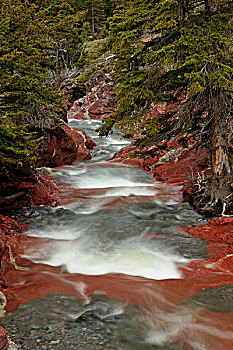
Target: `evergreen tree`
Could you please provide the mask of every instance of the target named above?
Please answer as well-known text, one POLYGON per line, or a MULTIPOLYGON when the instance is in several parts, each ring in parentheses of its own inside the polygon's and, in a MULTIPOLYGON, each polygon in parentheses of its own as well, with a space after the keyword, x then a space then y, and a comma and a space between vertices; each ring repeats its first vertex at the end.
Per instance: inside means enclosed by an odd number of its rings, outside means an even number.
POLYGON ((95 33, 99 34, 103 28, 108 18, 109 17, 113 15, 113 12, 119 1, 115 0, 86 0, 82 1, 76 0, 71 0, 76 11, 87 11, 87 19, 89 23, 91 29, 93 33, 95 33))
POLYGON ((52 0, 47 6, 45 5, 46 1, 41 1, 41 5, 39 8, 38 16, 42 19, 43 28, 46 35, 47 56, 51 59, 50 66, 51 70, 55 68, 59 70, 71 68, 75 64, 78 62, 83 49, 83 43, 86 34, 85 29, 86 13, 82 11, 77 12, 71 4, 73 1, 60 0, 58 1, 52 0))
POLYGON ((47 4, 41 0, 39 4, 25 0, 3 0, 0 12, 0 116, 1 120, 0 127, 1 140, 0 151, 6 157, 10 155, 18 160, 20 156, 25 159, 35 147, 35 142, 31 140, 35 138, 34 131, 49 127, 55 123, 56 117, 62 105, 60 95, 49 82, 48 76, 50 71, 60 71, 77 60, 80 55, 83 23, 84 18, 81 13, 76 14, 69 3, 62 0, 47 4))
POLYGON ((51 112, 50 105, 57 99, 50 87, 43 83, 44 73, 40 66, 43 56, 39 48, 40 42, 40 28, 37 23, 35 6, 27 2, 4 0, 0 11, 1 15, 0 28, 0 116, 1 120, 0 127, 1 138, 0 151, 6 158, 10 157, 18 159, 25 158, 30 154, 30 150, 34 148, 34 142, 30 140, 26 125, 29 121, 35 124, 40 123, 42 127, 51 122, 48 117, 51 112))
POLYGON ((0 15, 5 26, 1 26, 2 30, 0 45, 0 91, 1 95, 0 102, 0 109, 9 116, 17 118, 23 117, 33 111, 36 106, 41 109, 56 101, 56 94, 52 92, 51 87, 43 82, 46 76, 46 72, 42 65, 45 58, 45 53, 41 48, 44 44, 43 31, 36 13, 36 6, 25 1, 18 1, 4 0, 0 15))
POLYGON ((189 132, 200 137, 209 147, 212 159, 212 178, 211 185, 206 190, 205 197, 209 198, 211 203, 219 203, 225 207, 231 195, 232 168, 229 157, 230 123, 232 116, 232 51, 232 1, 177 1, 171 0, 149 1, 134 0, 129 2, 125 14, 117 12, 112 19, 111 32, 109 43, 117 56, 116 72, 119 85, 117 91, 119 107, 115 115, 106 120, 100 130, 102 134, 107 134, 114 124, 122 127, 128 132, 143 131, 147 137, 154 136, 157 131, 156 120, 143 117, 154 101, 164 101, 174 104, 169 116, 173 114, 174 118, 169 128, 173 134, 189 132))

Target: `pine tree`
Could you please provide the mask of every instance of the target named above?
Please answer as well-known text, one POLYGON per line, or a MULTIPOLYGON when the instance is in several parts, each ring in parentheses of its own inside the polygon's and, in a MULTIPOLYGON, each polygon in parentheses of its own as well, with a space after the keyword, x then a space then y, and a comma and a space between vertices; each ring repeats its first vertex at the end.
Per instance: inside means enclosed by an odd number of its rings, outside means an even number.
POLYGON ((60 0, 58 1, 52 0, 47 6, 45 5, 46 1, 41 1, 41 5, 39 8, 38 16, 42 19, 42 23, 44 30, 46 33, 47 55, 51 59, 50 66, 51 68, 62 69, 67 69, 72 67, 78 61, 83 49, 83 42, 85 38, 85 29, 86 13, 82 11, 77 12, 71 4, 73 1, 60 0))
POLYGON ((44 44, 43 31, 36 13, 36 6, 25 1, 18 1, 4 0, 1 12, 1 17, 4 24, 2 28, 2 34, 0 44, 0 92, 1 96, 0 101, 0 109, 9 116, 19 119, 24 117, 33 111, 36 107, 42 109, 56 101, 56 94, 52 92, 51 87, 43 82, 46 76, 46 72, 42 65, 45 58, 45 53, 41 48, 44 44))
POLYGON ((64 69, 64 65, 71 64, 78 59, 75 55, 80 55, 80 47, 82 40, 82 30, 83 22, 82 13, 75 14, 73 9, 67 2, 62 0, 46 6, 42 0, 40 6, 31 1, 17 0, 3 0, 0 12, 0 114, 1 121, 0 126, 1 139, 0 153, 6 157, 10 156, 25 159, 35 147, 34 137, 34 131, 52 126, 62 105, 60 95, 49 82, 48 76, 50 71, 54 71, 64 69))
POLYGON ((171 133, 176 134, 188 132, 201 138, 209 148, 212 160, 212 176, 211 185, 206 188, 205 198, 209 198, 211 204, 217 203, 225 207, 232 193, 230 185, 232 181, 232 168, 229 157, 230 123, 232 116, 232 51, 232 1, 177 1, 171 0, 149 1, 134 0, 130 1, 124 15, 118 11, 112 19, 109 44, 117 55, 116 74, 119 85, 117 90, 119 107, 115 115, 106 120, 100 130, 102 134, 107 134, 113 125, 120 126, 128 132, 143 131, 147 137, 153 136, 157 132, 156 121, 152 119, 147 120, 143 117, 154 101, 160 102, 165 101, 177 106, 170 111, 175 116, 170 126, 171 133))
POLYGON ((96 33, 99 34, 103 28, 108 18, 109 17, 113 15, 113 12, 115 8, 119 1, 115 0, 86 0, 82 1, 76 0, 71 0, 73 5, 72 5, 75 9, 77 11, 87 11, 87 19, 90 25, 90 27, 92 31, 92 33, 96 33))
POLYGON ((103 0, 98 0, 100 1, 94 0, 86 0, 85 3, 85 5, 88 11, 88 19, 90 23, 92 31, 95 33, 99 33, 101 30, 105 21, 105 9, 104 5, 105 5, 103 0))

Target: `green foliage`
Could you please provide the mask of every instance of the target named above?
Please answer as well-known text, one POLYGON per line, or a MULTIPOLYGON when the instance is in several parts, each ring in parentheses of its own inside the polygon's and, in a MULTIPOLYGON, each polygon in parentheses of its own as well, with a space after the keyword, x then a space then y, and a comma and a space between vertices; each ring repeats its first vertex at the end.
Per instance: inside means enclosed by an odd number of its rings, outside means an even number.
POLYGON ((213 114, 213 94, 216 92, 221 94, 222 107, 225 118, 229 117, 231 113, 230 95, 233 89, 232 82, 233 65, 231 40, 232 36, 232 1, 217 1, 211 6, 208 1, 187 1, 161 0, 157 1, 145 0, 131 0, 124 12, 117 10, 110 21, 110 34, 108 45, 117 56, 116 71, 118 109, 114 116, 110 116, 110 121, 106 120, 100 130, 101 135, 106 135, 114 125, 122 128, 127 131, 131 129, 133 133, 138 131, 150 135, 154 134, 158 131, 156 127, 150 128, 144 128, 145 119, 143 118, 151 107, 152 102, 166 102, 178 107, 172 109, 178 121, 177 128, 192 128, 194 124, 198 127, 203 112, 208 112, 207 125, 213 114))
POLYGON ((85 38, 85 14, 81 12, 76 13, 70 1, 61 0, 55 1, 38 0, 33 1, 23 0, 2 0, 0 14, 0 112, 1 154, 9 158, 10 156, 26 160, 28 156, 32 158, 32 152, 36 144, 33 140, 36 136, 33 131, 46 128, 54 124, 58 114, 62 108, 62 96, 56 90, 59 86, 60 76, 78 61, 83 49, 83 42, 85 38))
POLYGON ((32 163, 35 161, 32 151, 36 149, 36 144, 37 140, 32 140, 31 133, 26 132, 27 125, 15 125, 9 117, 5 117, 1 116, 0 123, 0 155, 12 162, 13 159, 16 162, 22 161, 26 161, 32 163))
POLYGON ((43 110, 46 106, 58 101, 58 95, 52 91, 51 87, 45 83, 46 71, 42 64, 45 59, 45 53, 41 47, 44 43, 43 36, 44 32, 36 12, 36 8, 34 4, 30 4, 26 1, 18 1, 4 0, 0 18, 4 18, 4 26, 1 26, 0 29, 3 35, 0 41, 0 108, 4 113, 17 119, 28 115, 35 105, 43 110))
POLYGON ((77 63, 83 52, 83 44, 86 38, 86 33, 88 29, 88 26, 86 22, 86 12, 77 12, 72 5, 72 1, 60 0, 58 1, 52 0, 46 7, 43 3, 38 10, 38 16, 42 19, 41 24, 46 35, 46 41, 47 55, 50 60, 50 68, 53 70, 58 70, 71 68, 73 64, 77 63))
POLYGON ((104 28, 108 17, 112 16, 114 10, 116 5, 119 1, 115 0, 82 0, 84 1, 76 0, 68 0, 68 1, 72 6, 75 10, 77 12, 83 11, 87 13, 86 19, 89 25, 90 29, 89 34, 93 36, 93 35, 97 34, 99 35, 100 33, 104 28))

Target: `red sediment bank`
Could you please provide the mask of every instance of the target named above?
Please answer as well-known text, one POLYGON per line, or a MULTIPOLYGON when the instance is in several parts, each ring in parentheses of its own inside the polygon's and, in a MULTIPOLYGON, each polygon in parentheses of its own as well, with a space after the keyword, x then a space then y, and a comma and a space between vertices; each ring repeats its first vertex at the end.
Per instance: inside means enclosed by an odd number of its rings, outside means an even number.
MULTIPOLYGON (((188 265, 188 269, 183 272, 185 276, 190 276, 190 274, 199 275, 208 275, 210 271, 221 273, 229 273, 229 275, 233 275, 233 218, 230 217, 226 218, 218 218, 218 217, 211 220, 208 224, 192 228, 183 229, 187 234, 204 240, 208 243, 207 247, 207 251, 210 259, 206 260, 196 260, 192 262, 188 265)), ((216 273, 216 277, 218 276, 216 273)), ((233 278, 232 283, 233 285, 233 278)))

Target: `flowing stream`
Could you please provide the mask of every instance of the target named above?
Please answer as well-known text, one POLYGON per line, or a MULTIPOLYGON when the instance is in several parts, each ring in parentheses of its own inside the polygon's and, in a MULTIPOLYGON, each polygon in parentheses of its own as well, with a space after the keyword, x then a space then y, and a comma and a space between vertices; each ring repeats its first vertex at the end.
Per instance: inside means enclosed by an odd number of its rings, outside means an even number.
MULTIPOLYGON (((74 198, 58 208, 40 207, 27 214, 34 217, 29 223, 26 235, 46 240, 46 244, 26 249, 25 256, 35 262, 57 267, 76 277, 75 283, 81 297, 79 307, 73 302, 61 310, 60 302, 55 305, 53 299, 49 299, 45 302, 40 302, 39 307, 47 310, 52 307, 70 324, 80 319, 94 327, 90 320, 100 320, 106 336, 116 340, 114 346, 100 345, 95 349, 126 349, 201 350, 230 349, 224 347, 223 340, 232 338, 232 334, 209 320, 212 311, 211 306, 215 305, 215 313, 222 310, 221 298, 217 295, 212 303, 209 294, 195 298, 189 292, 189 283, 181 281, 182 273, 180 268, 193 259, 207 258, 206 245, 202 240, 186 236, 179 231, 180 227, 201 225, 204 220, 186 204, 182 200, 179 187, 156 182, 151 175, 136 168, 126 166, 120 163, 106 162, 110 157, 129 142, 121 138, 121 133, 117 131, 108 138, 99 139, 95 132, 99 121, 80 121, 70 120, 70 126, 84 130, 97 144, 92 153, 92 160, 55 169, 52 176, 61 183, 69 185, 74 189, 74 198)), ((64 346, 64 349, 79 349, 79 347, 64 346)), ((92 349, 91 345, 87 345, 86 349, 92 349)))
MULTIPOLYGON (((145 277, 158 280, 181 277, 179 266, 188 261, 188 252, 182 251, 182 241, 179 245, 179 238, 184 237, 175 230, 181 226, 197 224, 200 217, 187 205, 182 203, 182 199, 178 192, 180 188, 175 186, 167 186, 157 182, 149 174, 138 169, 120 164, 106 162, 114 153, 129 143, 118 133, 106 139, 100 139, 95 134, 99 121, 79 121, 71 120, 71 126, 81 128, 96 141, 97 145, 93 151, 92 160, 55 169, 54 178, 61 183, 69 185, 78 190, 84 199, 79 199, 62 207, 50 210, 50 215, 43 216, 30 226, 26 233, 31 236, 53 239, 52 246, 41 257, 41 251, 36 251, 26 256, 34 261, 56 266, 62 265, 70 273, 77 273, 89 275, 101 275, 109 273, 120 273, 128 275, 145 277)), ((198 251, 198 257, 202 254, 198 251)))

